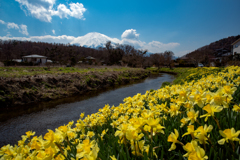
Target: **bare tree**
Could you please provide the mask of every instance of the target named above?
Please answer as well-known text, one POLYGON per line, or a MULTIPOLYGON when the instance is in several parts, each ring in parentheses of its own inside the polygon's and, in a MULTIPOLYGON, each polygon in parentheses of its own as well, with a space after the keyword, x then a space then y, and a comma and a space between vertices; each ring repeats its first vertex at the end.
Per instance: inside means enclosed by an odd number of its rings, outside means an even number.
POLYGON ((165 51, 164 53, 164 57, 166 65, 170 68, 172 68, 172 65, 171 64, 173 59, 174 53, 171 51, 165 51))
POLYGON ((154 53, 156 54, 151 54, 150 57, 153 64, 158 67, 159 70, 160 66, 164 65, 165 59, 164 55, 162 54, 164 53, 154 53))

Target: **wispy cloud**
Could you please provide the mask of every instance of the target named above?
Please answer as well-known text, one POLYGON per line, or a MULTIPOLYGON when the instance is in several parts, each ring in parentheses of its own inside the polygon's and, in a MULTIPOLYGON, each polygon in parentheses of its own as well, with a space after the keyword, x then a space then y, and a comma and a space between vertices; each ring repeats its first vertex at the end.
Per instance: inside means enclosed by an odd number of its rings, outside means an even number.
POLYGON ((52 30, 52 33, 55 34, 55 30, 52 30))
POLYGON ((19 26, 17 24, 13 23, 9 23, 11 22, 7 23, 7 28, 10 29, 19 29, 19 26))
POLYGON ((29 34, 27 30, 27 26, 22 24, 21 23, 19 32, 26 35, 30 35, 29 34))
POLYGON ((72 3, 68 4, 68 8, 66 5, 63 4, 59 4, 56 8, 56 0, 14 0, 17 1, 20 5, 21 8, 25 13, 26 14, 30 13, 29 14, 42 21, 49 22, 51 22, 52 18, 52 16, 57 16, 61 18, 65 18, 72 17, 79 19, 85 20, 84 15, 83 17, 84 12, 88 9, 84 8, 84 7, 82 3, 72 3))
POLYGON ((6 23, 2 20, 0 20, 1 25, 2 24, 4 24, 6 23))
MULTIPOLYGON (((0 19, 0 23, 6 25, 8 29, 14 29, 19 30, 19 32, 23 34, 28 36, 29 34, 27 30, 27 26, 23 24, 19 25, 15 23, 11 22, 5 22, 1 20, 0 19)), ((8 35, 7 33, 8 36, 11 35, 8 31, 8 35)))

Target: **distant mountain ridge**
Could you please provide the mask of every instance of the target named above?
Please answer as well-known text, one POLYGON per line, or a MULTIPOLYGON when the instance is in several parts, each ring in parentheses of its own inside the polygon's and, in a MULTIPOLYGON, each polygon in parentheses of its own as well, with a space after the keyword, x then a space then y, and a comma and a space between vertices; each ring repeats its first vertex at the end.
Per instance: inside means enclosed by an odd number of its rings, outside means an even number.
POLYGON ((240 38, 240 35, 236 35, 238 36, 229 36, 231 37, 221 39, 217 41, 213 42, 208 45, 202 46, 204 47, 199 48, 196 50, 185 55, 185 56, 190 57, 194 56, 200 52, 204 53, 208 52, 208 54, 213 55, 216 53, 216 50, 223 49, 230 51, 231 51, 231 44, 236 41, 236 40, 240 38))
POLYGON ((116 38, 111 38, 103 34, 96 32, 92 32, 90 33, 89 33, 83 36, 76 38, 72 43, 72 44, 84 47, 91 48, 96 48, 94 49, 101 47, 103 47, 104 48, 107 41, 111 41, 113 43, 111 44, 116 44, 122 42, 116 38))

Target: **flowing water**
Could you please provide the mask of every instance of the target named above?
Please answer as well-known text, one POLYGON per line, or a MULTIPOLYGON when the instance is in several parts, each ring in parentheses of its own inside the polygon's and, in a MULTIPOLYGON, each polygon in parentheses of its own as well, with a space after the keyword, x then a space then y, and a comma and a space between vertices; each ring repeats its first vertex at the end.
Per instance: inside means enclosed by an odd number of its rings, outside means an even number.
POLYGON ((44 135, 47 131, 47 129, 56 130, 54 129, 60 126, 66 124, 72 120, 76 122, 80 118, 80 114, 85 111, 85 115, 88 115, 98 112, 99 109, 104 107, 106 103, 107 104, 117 106, 121 103, 123 103, 123 99, 127 97, 136 95, 138 93, 145 94, 146 91, 152 89, 156 90, 160 88, 163 82, 167 81, 171 82, 175 79, 175 75, 165 74, 160 74, 157 76, 151 76, 146 79, 133 84, 110 88, 99 91, 87 93, 84 95, 80 95, 53 101, 30 104, 9 109, 4 111, 4 121, 0 121, 0 147, 7 144, 17 144, 17 141, 21 139, 21 135, 30 130, 35 131, 37 136, 44 135))

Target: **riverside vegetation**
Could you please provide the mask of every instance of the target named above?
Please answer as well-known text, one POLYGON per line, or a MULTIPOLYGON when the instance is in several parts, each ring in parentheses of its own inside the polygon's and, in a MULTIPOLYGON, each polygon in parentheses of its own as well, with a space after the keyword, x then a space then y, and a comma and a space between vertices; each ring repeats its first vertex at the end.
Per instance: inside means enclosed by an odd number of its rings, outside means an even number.
POLYGON ((0 108, 3 108, 7 106, 12 106, 18 104, 24 104, 39 101, 43 101, 65 97, 75 94, 82 94, 88 91, 100 89, 104 87, 128 83, 136 80, 145 78, 149 75, 149 71, 142 69, 123 67, 106 67, 88 68, 66 67, 0 67, 0 108))
POLYGON ((17 144, 13 146, 9 145, 3 146, 0 150, 0 159, 67 159, 71 160, 76 159, 89 159, 93 160, 97 159, 102 160, 108 159, 112 160, 121 159, 179 159, 200 160, 209 159, 213 160, 226 159, 240 159, 239 148, 239 144, 240 124, 239 119, 240 105, 240 67, 231 67, 223 68, 197 68, 188 70, 188 76, 184 77, 178 84, 169 85, 157 90, 146 91, 144 95, 138 94, 132 97, 126 97, 123 102, 117 106, 112 106, 106 105, 101 109, 97 113, 85 116, 82 112, 77 122, 70 122, 53 130, 49 130, 45 135, 37 137, 33 131, 28 131, 17 144))

